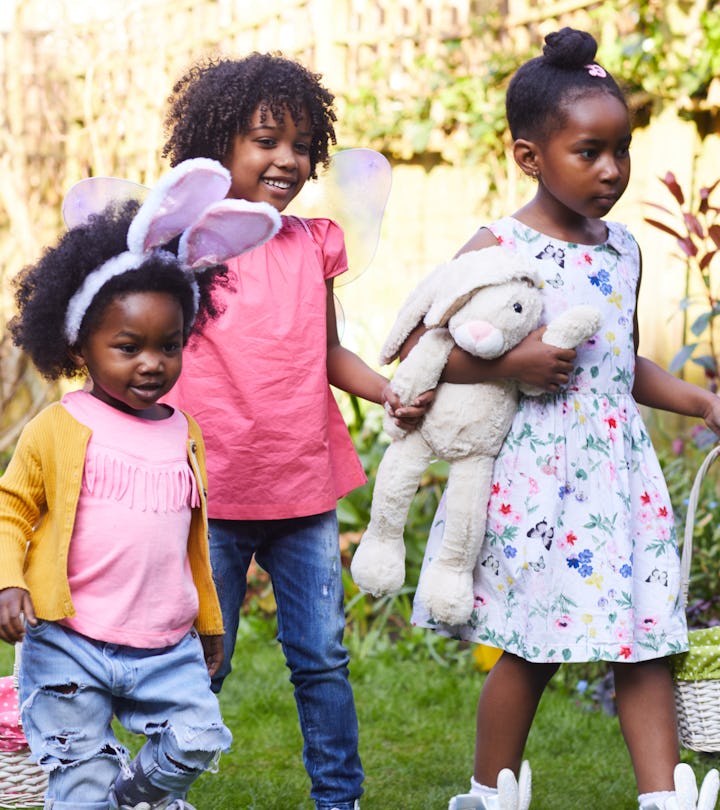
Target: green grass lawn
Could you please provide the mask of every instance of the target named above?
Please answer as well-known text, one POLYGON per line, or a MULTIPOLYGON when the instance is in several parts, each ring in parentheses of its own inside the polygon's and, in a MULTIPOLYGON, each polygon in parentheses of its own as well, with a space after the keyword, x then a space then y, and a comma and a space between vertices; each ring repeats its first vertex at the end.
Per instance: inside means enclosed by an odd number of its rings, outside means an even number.
MULTIPOLYGON (((475 706, 483 676, 474 669, 470 651, 447 642, 443 660, 436 660, 424 645, 380 645, 374 654, 354 659, 351 669, 361 727, 361 753, 366 773, 363 810, 445 810, 450 795, 467 790, 472 766, 475 706)), ((245 622, 234 661, 234 670, 220 695, 225 720, 235 736, 232 750, 221 759, 219 773, 201 776, 188 798, 200 810, 312 810, 308 780, 301 761, 301 741, 288 673, 269 624, 245 622)), ((544 695, 526 752, 533 769, 533 810, 636 810, 635 789, 629 759, 615 718, 582 707, 559 679, 544 695)), ((3 644, 0 648, 0 666, 6 674, 12 667, 12 648, 3 644)), ((711 765, 711 757, 686 756, 701 775, 711 765)), ((139 741, 124 738, 134 748, 139 741)))

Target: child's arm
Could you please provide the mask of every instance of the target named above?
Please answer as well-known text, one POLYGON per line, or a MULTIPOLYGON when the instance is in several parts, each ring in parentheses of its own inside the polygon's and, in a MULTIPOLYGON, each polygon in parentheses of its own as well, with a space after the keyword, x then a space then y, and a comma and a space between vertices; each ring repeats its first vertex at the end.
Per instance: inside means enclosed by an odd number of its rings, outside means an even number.
POLYGON ((14 452, 0 481, 0 587, 0 639, 13 643, 23 640, 26 622, 34 626, 37 622, 33 603, 26 584, 23 568, 28 544, 45 502, 42 465, 33 440, 34 433, 31 428, 34 422, 25 428, 21 434, 14 452))
MULTIPOLYGON (((528 386, 550 392, 555 392, 567 383, 577 355, 575 349, 563 349, 541 342, 546 327, 542 326, 529 335, 515 347, 503 355, 493 360, 485 360, 471 355, 458 347, 453 348, 441 377, 441 382, 458 383, 476 383, 506 379, 513 379, 528 386)), ((488 228, 482 228, 457 252, 456 257, 465 253, 499 244, 497 240, 488 228)), ((420 323, 407 339, 400 352, 400 359, 404 359, 427 329, 420 323)))
POLYGON ((208 672, 211 678, 217 673, 224 659, 223 636, 211 635, 204 635, 200 634, 200 638, 202 645, 208 672))
MULTIPOLYGON (((720 436, 720 397, 701 387, 680 379, 645 357, 637 356, 636 361, 633 396, 638 403, 650 407, 664 410, 687 416, 703 418, 708 428, 720 436)), ((636 355, 639 343, 639 329, 636 311, 634 321, 634 340, 636 355)), ((640 287, 640 278, 638 284, 638 296, 640 287)))
POLYGON ((705 421, 707 427, 720 436, 720 397, 701 387, 680 379, 647 358, 637 356, 633 392, 634 399, 642 405, 683 415, 701 418, 705 421))
POLYGON ((417 397, 410 406, 402 407, 399 398, 391 389, 389 380, 371 368, 354 353, 341 345, 338 334, 333 289, 333 282, 331 278, 327 282, 327 371, 329 383, 341 390, 375 403, 386 405, 389 413, 398 425, 406 430, 415 426, 423 417, 434 398, 434 391, 425 392, 417 397))
POLYGON ((37 622, 32 601, 29 592, 23 589, 14 587, 0 590, 0 639, 12 644, 22 641, 25 632, 23 616, 28 623, 35 627, 37 622))

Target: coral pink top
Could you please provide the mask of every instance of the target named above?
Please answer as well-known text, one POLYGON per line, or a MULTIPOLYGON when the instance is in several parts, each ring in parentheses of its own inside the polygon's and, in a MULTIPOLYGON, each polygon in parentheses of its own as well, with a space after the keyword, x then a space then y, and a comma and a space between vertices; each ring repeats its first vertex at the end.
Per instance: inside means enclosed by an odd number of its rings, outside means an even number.
POLYGON ((223 519, 278 519, 312 515, 334 509, 337 499, 367 480, 327 380, 326 280, 348 269, 342 230, 332 220, 283 217, 283 227, 273 239, 245 255, 230 260, 231 289, 223 293, 224 313, 205 327, 184 352, 182 376, 166 400, 192 414, 200 425, 207 445, 209 517, 223 519))
POLYGON ((68 579, 76 614, 61 622, 89 638, 133 647, 154 649, 177 643, 191 627, 198 612, 198 597, 188 560, 188 541, 192 506, 199 505, 198 488, 187 458, 187 418, 176 409, 167 420, 152 421, 126 414, 82 390, 65 395, 61 403, 73 417, 93 430, 86 452, 83 479, 68 558, 68 579))

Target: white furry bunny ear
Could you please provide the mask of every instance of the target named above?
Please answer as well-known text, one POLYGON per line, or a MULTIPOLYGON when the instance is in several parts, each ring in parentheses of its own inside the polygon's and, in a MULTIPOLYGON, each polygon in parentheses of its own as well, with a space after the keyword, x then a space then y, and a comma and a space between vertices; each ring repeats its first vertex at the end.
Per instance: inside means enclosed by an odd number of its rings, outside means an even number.
POLYGON ((127 242, 129 250, 133 253, 142 254, 151 249, 165 244, 180 234, 195 222, 209 205, 224 198, 232 184, 229 171, 217 161, 205 158, 194 158, 181 162, 160 179, 141 206, 128 231, 127 242))
POLYGON ((273 237, 281 227, 281 217, 275 208, 264 202, 255 203, 236 199, 224 199, 209 206, 204 210, 198 220, 183 232, 178 249, 178 258, 188 269, 195 269, 223 262, 234 256, 239 255, 258 246, 273 237))

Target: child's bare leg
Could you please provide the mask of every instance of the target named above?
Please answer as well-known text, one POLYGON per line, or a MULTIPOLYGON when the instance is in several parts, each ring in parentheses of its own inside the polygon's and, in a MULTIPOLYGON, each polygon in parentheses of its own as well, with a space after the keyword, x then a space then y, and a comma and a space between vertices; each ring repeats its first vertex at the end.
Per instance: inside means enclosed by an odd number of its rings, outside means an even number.
POLYGON ((487 677, 480 696, 477 713, 477 732, 475 756, 474 777, 477 782, 490 787, 496 786, 498 773, 504 768, 509 768, 518 774, 528 734, 541 697, 548 682, 558 669, 558 664, 535 664, 505 652, 491 670, 487 677))
POLYGON ((676 713, 671 675, 667 659, 655 659, 643 662, 613 665, 618 713, 622 732, 633 764, 639 793, 674 790, 673 773, 675 766, 679 761, 679 750, 676 713))

